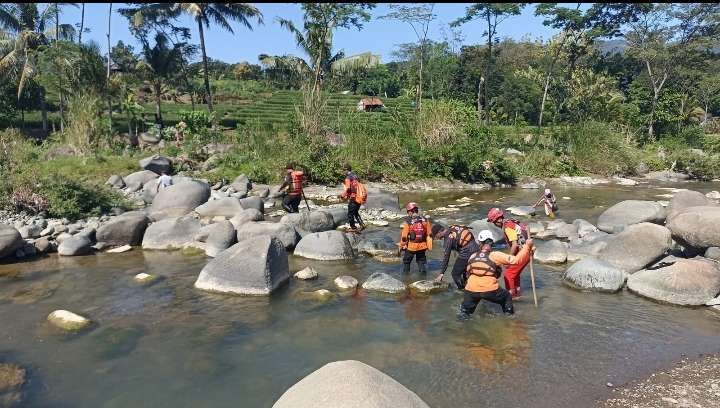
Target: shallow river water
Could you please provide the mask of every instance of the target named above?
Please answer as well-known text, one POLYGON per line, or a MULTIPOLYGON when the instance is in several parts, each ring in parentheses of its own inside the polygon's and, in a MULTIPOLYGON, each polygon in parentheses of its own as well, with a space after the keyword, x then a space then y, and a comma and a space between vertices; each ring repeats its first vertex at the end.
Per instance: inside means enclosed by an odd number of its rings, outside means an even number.
MULTIPOLYGON (((425 297, 384 297, 361 292, 322 303, 303 296, 301 292, 324 288, 334 291, 333 278, 347 273, 362 281, 373 272, 384 271, 409 283, 426 277, 418 275, 415 263, 409 276, 402 276, 400 264, 386 264, 365 256, 348 263, 311 261, 291 256, 291 273, 311 264, 321 274, 317 281, 291 283, 268 299, 213 295, 193 289, 193 283, 208 258, 179 253, 134 250, 129 253, 60 258, 55 255, 29 262, 0 265, 0 361, 15 361, 28 368, 30 378, 23 407, 269 407, 292 384, 328 362, 349 359, 360 360, 382 370, 418 394, 432 407, 585 407, 609 395, 608 382, 619 385, 670 365, 681 357, 720 351, 720 315, 705 309, 688 309, 653 303, 625 291, 618 294, 581 293, 561 285, 562 267, 535 266, 540 307, 533 307, 529 272, 522 273, 523 297, 516 304, 516 315, 508 319, 493 305, 480 306, 471 321, 459 322, 454 318, 462 295, 451 292, 425 297), (78 334, 61 334, 44 321, 54 309, 68 309, 96 321, 94 329, 78 334), (131 278, 140 271, 160 275, 163 279, 148 287, 137 286, 131 278)), ((559 216, 567 221, 582 217, 594 223, 602 209, 626 198, 657 199, 668 191, 638 186, 634 187, 553 188, 561 206, 559 216)), ((482 192, 463 192, 401 195, 401 201, 418 201, 425 210, 454 203, 464 195, 476 201, 457 212, 434 217, 467 223, 484 215, 489 207, 532 203, 541 194, 538 190, 501 189, 482 192)), ((393 222, 389 228, 370 227, 364 235, 397 237, 399 230, 393 222)), ((430 255, 428 279, 434 277, 440 264, 440 244, 430 255)), ((718 184, 689 183, 669 186, 707 191, 720 189, 718 184)))

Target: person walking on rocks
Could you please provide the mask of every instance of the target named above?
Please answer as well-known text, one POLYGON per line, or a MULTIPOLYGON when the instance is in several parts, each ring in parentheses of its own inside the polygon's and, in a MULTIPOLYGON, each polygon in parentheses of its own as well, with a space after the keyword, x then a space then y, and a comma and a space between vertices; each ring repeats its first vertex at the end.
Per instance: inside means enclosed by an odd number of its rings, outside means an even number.
MULTIPOLYGON (((530 238, 529 230, 526 225, 514 219, 505 219, 503 211, 498 208, 491 208, 488 213, 488 221, 502 229, 507 243, 510 248, 510 254, 514 256, 518 254, 522 248, 530 238)), ((525 262, 509 265, 504 272, 504 279, 506 288, 514 298, 521 296, 520 281, 520 275, 531 259, 527 258, 525 262)))
POLYGON ((283 208, 289 213, 298 213, 303 191, 303 184, 305 180, 305 176, 303 170, 295 170, 295 165, 291 163, 286 166, 286 172, 284 180, 279 189, 279 191, 283 191, 287 188, 286 193, 282 203, 283 208))
POLYGON ((360 208, 367 200, 367 191, 362 183, 360 183, 355 173, 353 173, 350 165, 345 165, 346 176, 343 183, 344 187, 343 193, 340 196, 341 199, 348 201, 348 221, 350 225, 350 232, 359 232, 365 229, 365 225, 360 216, 359 212, 360 208), (356 226, 356 222, 359 227, 359 230, 356 226))
POLYGON ((555 195, 551 191, 550 189, 545 189, 544 193, 538 201, 534 204, 533 208, 537 207, 542 203, 544 203, 544 209, 547 216, 551 218, 555 218, 555 213, 558 209, 555 195))
POLYGON ((161 187, 162 188, 164 189, 169 187, 174 184, 173 183, 172 177, 167 174, 164 170, 158 178, 156 184, 156 193, 158 193, 161 187))
POLYGON ((479 247, 469 227, 457 225, 452 225, 447 227, 436 224, 431 226, 432 238, 437 240, 444 239, 444 254, 443 261, 439 274, 434 281, 441 282, 447 269, 452 251, 456 251, 458 255, 451 273, 453 280, 459 291, 463 289, 466 283, 466 269, 468 261, 471 255, 477 251, 479 247))
POLYGON ((408 216, 403 223, 400 242, 400 249, 403 253, 403 273, 409 273, 413 257, 416 259, 418 267, 420 273, 426 273, 426 251, 432 249, 431 222, 419 214, 419 208, 416 203, 412 202, 407 204, 406 208, 408 216))
POLYGON ((532 239, 528 239, 523 247, 516 256, 511 255, 498 251, 492 251, 493 235, 489 230, 483 230, 478 234, 479 250, 469 257, 466 271, 467 275, 467 282, 464 288, 464 296, 458 316, 460 320, 469 319, 482 299, 500 305, 505 314, 514 314, 514 310, 511 293, 500 287, 497 281, 502 272, 501 268, 504 264, 509 266, 522 264, 528 262, 534 245, 532 239))

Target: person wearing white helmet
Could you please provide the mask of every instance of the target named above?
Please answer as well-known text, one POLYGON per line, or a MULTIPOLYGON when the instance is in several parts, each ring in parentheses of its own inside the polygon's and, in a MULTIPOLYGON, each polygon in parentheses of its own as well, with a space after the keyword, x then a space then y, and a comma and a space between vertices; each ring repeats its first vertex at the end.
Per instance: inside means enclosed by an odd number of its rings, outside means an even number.
POLYGON ((533 207, 535 208, 544 202, 544 207, 546 215, 551 218, 555 218, 555 213, 558 209, 555 196, 550 189, 545 189, 543 194, 533 207))
POLYGON ((464 290, 464 296, 458 317, 462 320, 469 319, 476 309, 481 300, 484 300, 501 305, 504 314, 514 314, 514 309, 511 295, 509 291, 499 286, 498 279, 502 273, 501 266, 506 265, 520 265, 529 261, 534 245, 532 238, 527 240, 516 256, 492 250, 492 245, 494 241, 492 232, 488 230, 483 230, 478 233, 479 250, 472 255, 468 261, 466 272, 467 280, 464 290))

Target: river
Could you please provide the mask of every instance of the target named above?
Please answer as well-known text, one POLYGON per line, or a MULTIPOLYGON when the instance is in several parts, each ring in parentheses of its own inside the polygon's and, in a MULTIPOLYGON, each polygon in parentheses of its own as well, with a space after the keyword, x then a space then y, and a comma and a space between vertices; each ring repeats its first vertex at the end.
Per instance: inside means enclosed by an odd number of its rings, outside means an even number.
MULTIPOLYGON (((346 359, 360 360, 385 372, 416 393, 432 407, 587 407, 609 395, 608 383, 619 385, 670 365, 684 356, 720 352, 720 315, 706 309, 690 309, 657 304, 624 291, 618 294, 583 293, 563 286, 560 279, 565 266, 535 266, 540 307, 533 307, 529 272, 522 273, 523 297, 516 303, 516 315, 506 318, 495 305, 481 305, 471 321, 459 322, 454 318, 462 295, 450 291, 429 297, 388 297, 359 293, 322 302, 303 297, 300 292, 324 288, 334 291, 333 279, 340 275, 353 275, 361 282, 373 272, 384 271, 408 283, 425 278, 414 267, 408 276, 402 276, 400 264, 382 263, 365 256, 350 262, 323 262, 291 257, 291 273, 311 264, 321 274, 317 281, 291 283, 268 299, 213 295, 192 288, 207 257, 176 252, 135 250, 125 253, 63 258, 54 255, 27 262, 0 265, 0 360, 18 362, 29 370, 24 407, 269 407, 289 386, 326 363, 346 359), (78 334, 63 334, 46 324, 46 316, 55 309, 66 309, 91 318, 97 326, 78 334), (151 286, 136 285, 131 278, 141 271, 163 277, 151 286)), ((584 218, 594 223, 604 208, 624 199, 669 200, 656 195, 669 193, 653 187, 555 187, 562 219, 584 218)), ((448 205, 465 196, 475 200, 471 205, 439 218, 466 223, 483 216, 491 206, 529 205, 539 197, 539 190, 497 189, 492 191, 401 194, 401 201, 415 200, 426 210, 448 205)), ((396 238, 400 231, 392 222, 390 227, 371 227, 363 234, 396 238)), ((720 184, 706 183, 663 184, 706 192, 720 189, 720 184)), ((428 278, 433 278, 440 264, 441 249, 439 244, 430 255, 428 278)))

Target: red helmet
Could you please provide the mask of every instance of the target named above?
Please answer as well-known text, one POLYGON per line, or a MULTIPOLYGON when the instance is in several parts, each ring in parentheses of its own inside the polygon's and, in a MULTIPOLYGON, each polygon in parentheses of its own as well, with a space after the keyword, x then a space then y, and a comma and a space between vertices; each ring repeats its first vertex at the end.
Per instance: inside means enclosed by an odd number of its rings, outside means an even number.
POLYGON ((488 220, 489 221, 493 223, 497 221, 499 219, 504 217, 504 213, 501 209, 497 208, 494 208, 490 209, 487 216, 488 220))
POLYGON ((406 207, 407 212, 410 212, 414 210, 419 208, 416 202, 411 202, 407 204, 406 207))

